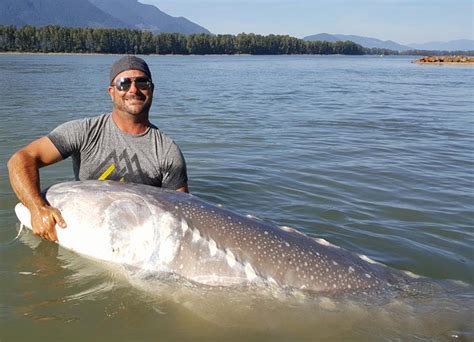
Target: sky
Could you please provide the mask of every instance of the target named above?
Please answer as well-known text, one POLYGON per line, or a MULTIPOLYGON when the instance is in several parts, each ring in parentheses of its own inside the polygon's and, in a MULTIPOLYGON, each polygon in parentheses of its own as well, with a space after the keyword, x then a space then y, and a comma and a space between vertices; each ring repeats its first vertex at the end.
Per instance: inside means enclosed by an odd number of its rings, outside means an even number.
POLYGON ((174 16, 182 16, 204 27, 215 34, 237 34, 242 32, 266 35, 271 34, 286 34, 299 38, 320 33, 360 35, 385 40, 392 40, 400 44, 423 43, 434 41, 446 41, 460 39, 474 39, 473 25, 474 17, 474 0, 309 0, 139 0, 140 2, 154 5, 167 14, 174 16))

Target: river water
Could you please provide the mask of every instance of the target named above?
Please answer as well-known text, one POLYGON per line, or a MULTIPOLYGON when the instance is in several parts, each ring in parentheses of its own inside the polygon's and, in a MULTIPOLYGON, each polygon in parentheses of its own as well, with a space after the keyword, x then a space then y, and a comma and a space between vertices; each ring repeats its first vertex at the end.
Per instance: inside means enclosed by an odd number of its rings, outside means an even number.
MULTIPOLYGON (((6 164, 10 155, 33 139, 42 136, 64 121, 109 112, 111 103, 106 92, 109 66, 118 56, 86 55, 36 55, 0 54, 1 107, 0 124, 0 340, 196 340, 350 340, 411 339, 467 340, 473 338, 472 313, 474 276, 473 248, 474 198, 474 67, 411 64, 412 57, 336 56, 146 56, 157 86, 150 119, 179 144, 187 160, 190 191, 210 202, 281 225, 289 226, 396 268, 457 286, 454 294, 436 291, 421 298, 399 298, 389 301, 342 302, 336 298, 225 289, 182 286, 162 278, 138 283, 113 267, 83 257, 36 238, 29 230, 20 232, 13 208, 17 201, 9 185, 6 164)), ((42 170, 42 187, 73 178, 69 160, 42 170)))

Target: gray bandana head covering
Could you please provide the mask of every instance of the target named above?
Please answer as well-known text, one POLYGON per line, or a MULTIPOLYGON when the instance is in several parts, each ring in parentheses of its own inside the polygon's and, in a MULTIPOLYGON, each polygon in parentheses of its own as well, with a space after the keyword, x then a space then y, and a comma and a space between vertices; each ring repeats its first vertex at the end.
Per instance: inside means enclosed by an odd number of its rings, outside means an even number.
POLYGON ((121 58, 113 63, 110 72, 110 83, 112 83, 115 77, 122 72, 128 70, 138 70, 143 71, 151 80, 151 73, 147 64, 144 60, 138 57, 129 55, 121 58))

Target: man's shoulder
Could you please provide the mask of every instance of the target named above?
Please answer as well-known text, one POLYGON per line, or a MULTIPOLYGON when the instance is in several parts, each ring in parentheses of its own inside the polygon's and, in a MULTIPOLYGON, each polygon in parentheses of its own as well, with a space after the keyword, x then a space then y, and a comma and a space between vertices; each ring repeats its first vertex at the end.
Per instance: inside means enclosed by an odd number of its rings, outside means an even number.
POLYGON ((95 116, 85 117, 83 118, 78 120, 78 124, 80 125, 80 129, 81 129, 87 132, 102 132, 106 131, 110 121, 111 113, 105 113, 107 114, 103 114, 95 116))
POLYGON ((175 143, 174 142, 172 138, 162 131, 162 130, 152 123, 150 123, 150 133, 152 133, 153 134, 155 138, 161 139, 165 142, 171 144, 175 143))
POLYGON ((60 126, 79 126, 90 127, 99 124, 99 125, 103 124, 108 121, 109 117, 110 117, 110 113, 106 113, 100 115, 80 118, 67 121, 61 124, 60 126))
POLYGON ((179 147, 172 137, 163 132, 162 130, 155 125, 151 123, 150 124, 150 132, 152 135, 152 139, 153 139, 158 142, 158 147, 159 145, 162 150, 164 154, 164 155, 173 154, 181 154, 180 148, 179 147))
POLYGON ((58 126, 52 131, 47 135, 50 137, 75 135, 73 136, 79 137, 83 136, 84 137, 97 134, 97 132, 103 131, 107 124, 110 114, 111 113, 90 117, 85 117, 64 122, 58 126))
POLYGON ((111 117, 111 113, 106 113, 104 114, 88 117, 86 117, 79 120, 81 120, 88 123, 92 125, 96 125, 97 124, 102 125, 109 121, 110 117, 111 117))

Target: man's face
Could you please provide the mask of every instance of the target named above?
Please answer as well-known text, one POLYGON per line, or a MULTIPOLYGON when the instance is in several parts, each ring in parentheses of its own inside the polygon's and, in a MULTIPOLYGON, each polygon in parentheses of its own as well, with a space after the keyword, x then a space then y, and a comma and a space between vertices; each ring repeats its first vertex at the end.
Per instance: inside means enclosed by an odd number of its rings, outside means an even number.
POLYGON ((139 70, 127 70, 117 75, 114 80, 113 84, 108 87, 108 92, 112 99, 114 108, 118 110, 135 116, 144 113, 148 113, 152 103, 154 86, 152 85, 148 87, 143 86, 143 78, 149 79, 148 78, 145 73, 139 70), (118 89, 116 86, 117 81, 120 85, 120 80, 122 85, 124 85, 123 89, 118 89))

